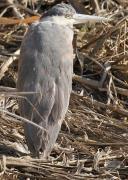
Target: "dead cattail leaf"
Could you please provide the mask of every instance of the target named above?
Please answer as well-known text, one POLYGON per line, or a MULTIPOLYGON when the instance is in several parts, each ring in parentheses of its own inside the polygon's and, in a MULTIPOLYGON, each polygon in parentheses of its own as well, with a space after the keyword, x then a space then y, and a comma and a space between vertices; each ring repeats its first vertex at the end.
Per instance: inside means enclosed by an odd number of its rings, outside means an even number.
POLYGON ((34 22, 35 21, 39 20, 40 17, 38 16, 31 16, 33 17, 29 17, 24 19, 18 19, 8 18, 0 17, 0 25, 8 25, 23 24, 30 24, 34 22))

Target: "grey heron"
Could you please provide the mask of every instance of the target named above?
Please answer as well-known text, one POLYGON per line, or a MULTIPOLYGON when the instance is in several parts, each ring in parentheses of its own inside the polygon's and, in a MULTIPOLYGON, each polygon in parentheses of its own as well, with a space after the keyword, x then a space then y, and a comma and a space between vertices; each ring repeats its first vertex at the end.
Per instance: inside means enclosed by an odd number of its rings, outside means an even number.
POLYGON ((37 94, 28 94, 24 96, 34 105, 32 107, 28 102, 23 99, 19 100, 20 115, 39 125, 46 130, 42 130, 28 123, 24 123, 24 131, 26 139, 27 144, 30 151, 34 156, 39 156, 39 153, 42 152, 42 156, 46 158, 50 155, 59 133, 63 120, 68 109, 69 101, 72 88, 73 61, 73 48, 72 44, 73 38, 73 24, 85 23, 88 21, 101 21, 106 18, 101 17, 84 15, 76 13, 75 9, 69 4, 62 3, 56 5, 49 10, 42 16, 38 22, 34 22, 29 28, 22 42, 19 63, 18 78, 17 85, 18 91, 31 92, 37 92, 37 94))

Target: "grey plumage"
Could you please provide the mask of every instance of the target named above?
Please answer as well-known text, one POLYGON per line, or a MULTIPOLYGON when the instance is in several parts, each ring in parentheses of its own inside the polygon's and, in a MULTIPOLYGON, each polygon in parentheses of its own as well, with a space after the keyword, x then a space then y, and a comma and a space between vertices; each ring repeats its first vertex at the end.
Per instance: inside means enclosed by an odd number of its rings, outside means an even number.
POLYGON ((20 112, 22 116, 27 118, 43 127, 47 130, 48 134, 45 132, 29 124, 24 124, 24 129, 27 142, 28 146, 30 150, 34 155, 38 155, 39 151, 43 152, 45 157, 49 155, 57 138, 61 125, 63 119, 68 108, 69 100, 72 87, 73 58, 73 52, 72 43, 73 33, 72 29, 68 26, 60 25, 53 21, 52 22, 46 21, 48 20, 40 22, 34 23, 29 29, 23 41, 21 48, 21 53, 20 57, 17 87, 19 91, 32 91, 37 92, 40 94, 30 95, 25 95, 31 103, 32 103, 39 113, 38 114, 28 102, 24 100, 20 100, 19 104, 20 108, 20 112))

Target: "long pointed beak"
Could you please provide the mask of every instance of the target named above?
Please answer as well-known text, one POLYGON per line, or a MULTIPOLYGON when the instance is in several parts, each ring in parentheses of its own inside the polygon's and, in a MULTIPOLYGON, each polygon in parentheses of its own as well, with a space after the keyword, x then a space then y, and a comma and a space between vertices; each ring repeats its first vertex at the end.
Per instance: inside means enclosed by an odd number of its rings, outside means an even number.
POLYGON ((108 18, 98 16, 90 15, 79 14, 75 14, 73 17, 74 21, 74 24, 83 24, 89 22, 101 22, 104 21, 102 22, 106 21, 104 22, 108 21, 108 18))

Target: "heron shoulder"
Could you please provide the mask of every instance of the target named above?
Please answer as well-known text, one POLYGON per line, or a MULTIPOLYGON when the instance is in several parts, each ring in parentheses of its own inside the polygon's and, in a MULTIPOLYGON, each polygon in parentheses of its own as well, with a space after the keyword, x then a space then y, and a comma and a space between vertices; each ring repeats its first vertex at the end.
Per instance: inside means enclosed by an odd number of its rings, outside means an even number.
POLYGON ((67 25, 66 24, 65 20, 66 18, 62 18, 62 23, 60 20, 60 17, 55 17, 57 18, 52 17, 51 18, 47 18, 43 21, 39 21, 32 24, 29 29, 27 35, 27 37, 31 37, 31 39, 39 39, 37 43, 42 42, 42 44, 46 43, 50 43, 49 45, 49 47, 51 43, 55 45, 59 40, 59 44, 63 44, 67 42, 68 43, 72 43, 73 37, 73 26, 67 25), (63 20, 64 19, 64 22, 63 20))

